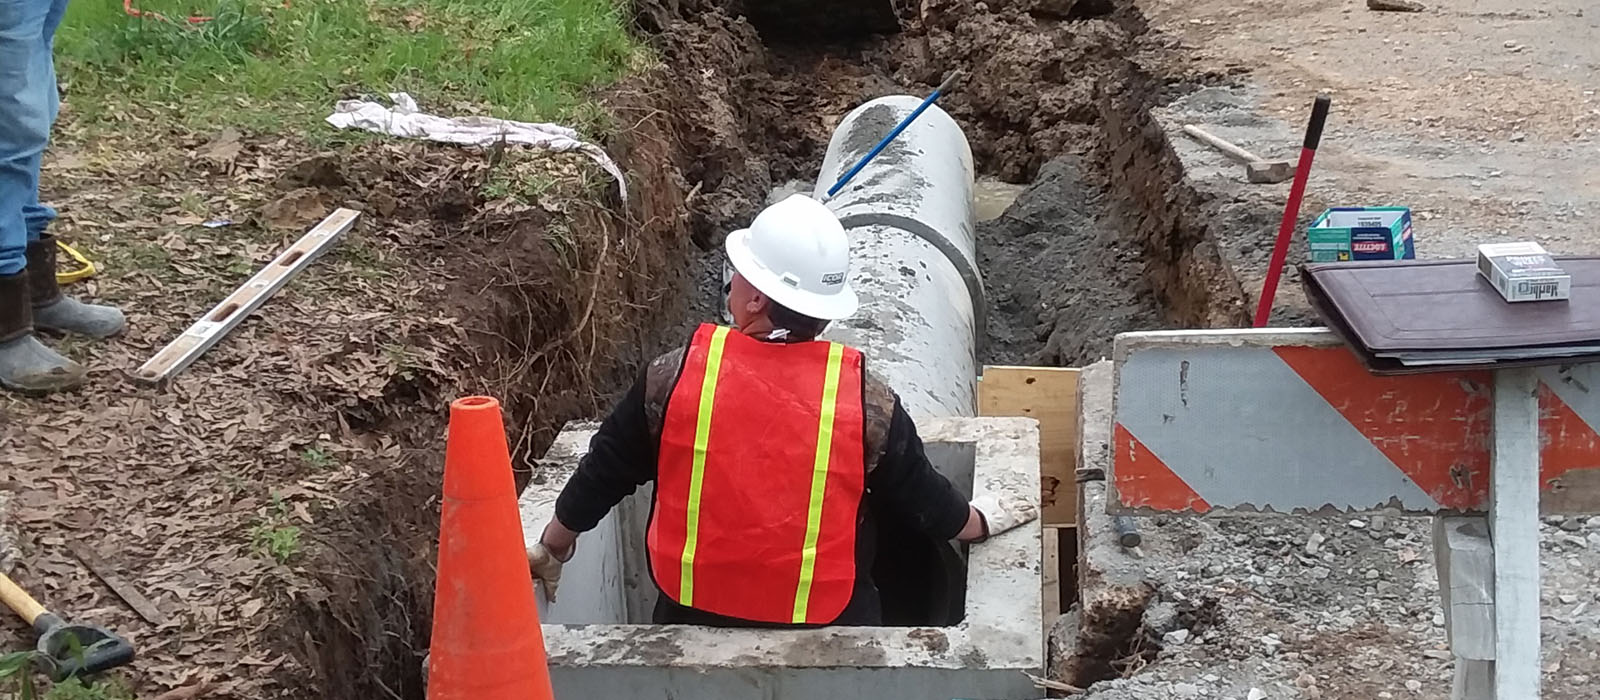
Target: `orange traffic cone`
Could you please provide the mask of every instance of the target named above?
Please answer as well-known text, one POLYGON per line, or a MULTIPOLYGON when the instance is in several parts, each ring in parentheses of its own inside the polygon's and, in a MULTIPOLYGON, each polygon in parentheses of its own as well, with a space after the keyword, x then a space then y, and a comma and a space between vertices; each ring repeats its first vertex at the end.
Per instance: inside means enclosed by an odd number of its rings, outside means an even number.
POLYGON ((490 397, 467 397, 452 403, 447 443, 427 700, 554 700, 532 579, 525 553, 511 465, 498 401, 490 397))

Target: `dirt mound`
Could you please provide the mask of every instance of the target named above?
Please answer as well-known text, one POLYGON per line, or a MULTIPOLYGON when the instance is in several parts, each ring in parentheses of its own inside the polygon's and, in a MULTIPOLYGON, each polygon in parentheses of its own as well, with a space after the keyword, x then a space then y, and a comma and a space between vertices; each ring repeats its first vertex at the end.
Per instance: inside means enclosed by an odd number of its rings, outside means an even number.
POLYGON ((882 55, 897 77, 908 84, 936 84, 946 72, 959 69, 967 75, 954 94, 940 102, 964 127, 980 170, 1012 183, 1029 183, 1047 161, 1061 154, 1086 154, 1100 139, 1096 90, 1105 62, 1121 58, 1130 40, 1126 32, 1109 19, 1067 20, 1071 8, 1052 11, 1039 9, 1052 3, 1007 2, 969 3, 962 0, 929 0, 907 33, 888 41, 882 55))
POLYGON ((1146 281, 1142 252, 1126 238, 1126 232, 1105 212, 1110 195, 1092 182, 1088 163, 1080 156, 1063 156, 1047 163, 1033 183, 1001 217, 978 226, 980 263, 987 270, 1008 270, 987 280, 990 311, 988 359, 997 364, 1080 366, 1109 354, 1113 334, 1124 330, 1162 327, 1162 313, 1146 281))

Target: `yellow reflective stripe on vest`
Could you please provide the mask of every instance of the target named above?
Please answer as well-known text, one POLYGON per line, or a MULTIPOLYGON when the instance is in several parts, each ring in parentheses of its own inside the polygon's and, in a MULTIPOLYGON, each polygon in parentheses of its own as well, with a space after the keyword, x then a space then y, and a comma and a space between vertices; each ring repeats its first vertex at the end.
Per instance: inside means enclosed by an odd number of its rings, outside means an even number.
POLYGON ((718 327, 714 331, 709 349, 698 408, 687 508, 687 523, 685 544, 681 560, 681 605, 692 606, 693 596, 693 564, 696 550, 700 510, 700 501, 716 386, 726 338, 729 331, 728 327, 718 327))
POLYGON ((794 605, 792 622, 805 623, 813 579, 829 463, 843 353, 843 345, 832 343, 826 370, 809 502, 806 531, 799 580, 794 605))

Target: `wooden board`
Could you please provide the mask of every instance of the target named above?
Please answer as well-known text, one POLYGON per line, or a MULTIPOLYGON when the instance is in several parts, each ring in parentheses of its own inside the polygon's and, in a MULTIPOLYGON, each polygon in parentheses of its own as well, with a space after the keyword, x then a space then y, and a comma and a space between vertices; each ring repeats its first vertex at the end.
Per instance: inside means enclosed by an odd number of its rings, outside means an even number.
POLYGON ((136 587, 121 576, 92 549, 79 543, 71 543, 68 548, 74 555, 145 621, 153 625, 160 626, 166 624, 167 619, 157 606, 142 594, 136 587))
MULTIPOLYGON (((1043 527, 1042 532, 1042 558, 1041 567, 1042 589, 1042 619, 1046 638, 1048 638, 1050 630, 1061 613, 1061 597, 1059 567, 1059 541, 1060 531, 1053 527, 1043 527)), ((1075 536, 1074 532, 1068 531, 1067 536, 1075 536)))
POLYGON ((1076 526, 1076 468, 1078 421, 1078 368, 1004 366, 986 366, 978 384, 978 409, 981 416, 1018 416, 1034 418, 1039 421, 1042 519, 1045 526, 1076 526))
POLYGON ((1541 469, 1539 420, 1542 412, 1538 395, 1539 380, 1533 369, 1512 368, 1495 371, 1493 441, 1491 472, 1489 528, 1493 553, 1495 644, 1495 700, 1538 700, 1541 682, 1539 481, 1541 469))

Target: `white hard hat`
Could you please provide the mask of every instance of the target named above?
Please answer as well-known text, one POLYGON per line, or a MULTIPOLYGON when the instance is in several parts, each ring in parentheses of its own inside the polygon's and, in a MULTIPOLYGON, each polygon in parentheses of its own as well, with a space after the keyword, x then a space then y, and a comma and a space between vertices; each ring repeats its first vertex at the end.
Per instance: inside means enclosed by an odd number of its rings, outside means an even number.
POLYGON ((848 283, 849 261, 849 239, 834 213, 824 204, 804 194, 795 194, 768 207, 757 215, 749 228, 734 231, 726 238, 725 249, 733 268, 759 291, 783 306, 805 316, 827 320, 845 319, 857 310, 858 298, 848 283))

